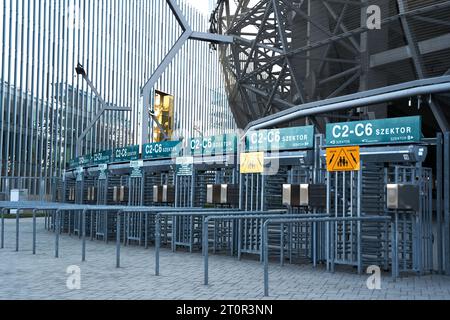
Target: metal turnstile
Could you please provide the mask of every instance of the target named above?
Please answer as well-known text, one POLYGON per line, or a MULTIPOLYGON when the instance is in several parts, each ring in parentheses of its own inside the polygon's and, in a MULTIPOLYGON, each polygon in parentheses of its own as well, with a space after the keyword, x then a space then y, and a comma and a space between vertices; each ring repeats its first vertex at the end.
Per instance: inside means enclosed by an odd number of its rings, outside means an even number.
MULTIPOLYGON (((303 184, 313 184, 324 183, 324 173, 320 155, 321 136, 316 136, 316 150, 293 151, 274 153, 265 153, 266 172, 262 174, 241 174, 241 208, 247 211, 263 211, 281 209, 287 209, 289 213, 302 214, 320 212, 325 205, 317 206, 297 206, 284 203, 283 198, 283 190, 287 185, 292 186, 303 184)), ((287 259, 292 262, 301 258, 306 258, 310 259, 313 255, 313 246, 318 240, 313 239, 319 234, 316 224, 313 228, 309 223, 298 223, 289 225, 273 226, 269 227, 269 256, 279 258, 282 264, 287 259)), ((241 222, 240 228, 241 244, 240 253, 261 255, 262 223, 260 219, 247 219, 241 222)))
MULTIPOLYGON (((326 210, 326 172, 325 165, 320 156, 320 149, 323 143, 323 138, 320 134, 315 137, 315 150, 308 151, 311 155, 305 156, 301 163, 292 163, 287 168, 287 178, 283 185, 282 196, 283 206, 287 206, 289 214, 323 214, 326 210)), ((326 261, 325 250, 325 225, 322 223, 296 223, 294 224, 282 225, 281 252, 280 262, 283 264, 286 259, 289 263, 312 262, 315 264, 326 261)), ((282 160, 281 165, 290 164, 286 160, 282 160)))
MULTIPOLYGON (((195 160, 195 192, 194 205, 198 207, 207 207, 220 209, 239 208, 239 176, 237 171, 236 158, 236 154, 227 154, 229 155, 207 156, 201 157, 195 160)), ((218 221, 216 220, 209 223, 208 228, 208 233, 211 237, 209 241, 213 247, 213 251, 216 253, 220 251, 227 252, 237 240, 236 234, 234 232, 237 228, 237 221, 218 221)), ((194 231, 194 240, 199 242, 200 247, 202 228, 202 221, 194 217, 194 221, 186 221, 192 225, 190 229, 194 231)))
MULTIPOLYGON (((143 205, 157 207, 175 207, 175 162, 171 159, 160 159, 158 160, 145 161, 143 171, 144 175, 143 190, 143 205)), ((166 216, 160 220, 161 232, 161 244, 166 246, 169 245, 171 240, 172 226, 171 220, 166 216)), ((146 234, 146 245, 155 241, 155 216, 151 215, 152 216, 144 216, 144 230, 146 234)))
MULTIPOLYGON (((64 202, 68 203, 77 204, 84 204, 85 198, 85 180, 87 179, 85 170, 79 172, 74 170, 66 173, 65 175, 64 184, 65 193, 64 196, 64 202)), ((71 211, 66 211, 61 214, 61 232, 67 232, 69 235, 73 234, 81 236, 81 215, 79 212, 71 211)))
POLYGON ((398 250, 395 259, 396 269, 395 271, 397 276, 402 272, 416 272, 423 274, 432 272, 434 268, 434 255, 433 244, 435 237, 433 233, 433 177, 432 170, 427 168, 422 168, 420 165, 415 167, 401 166, 396 166, 389 168, 388 175, 388 190, 387 194, 388 210, 388 214, 394 218, 392 234, 393 244, 398 250))
MULTIPOLYGON (((98 240, 102 240, 106 242, 114 237, 115 227, 114 217, 107 212, 103 211, 99 211, 97 212, 92 212, 88 217, 93 219, 93 224, 90 229, 92 231, 91 238, 95 238, 98 240)), ((89 170, 89 172, 94 178, 94 185, 90 193, 89 192, 90 199, 94 204, 101 205, 108 205, 108 184, 109 174, 106 169, 106 171, 100 171, 99 167, 95 167, 89 170)))
POLYGON ((410 146, 390 146, 361 148, 361 165, 359 171, 343 172, 328 172, 327 177, 327 212, 333 217, 351 217, 392 216, 397 223, 390 224, 386 222, 336 222, 327 224, 327 246, 326 250, 328 267, 334 270, 335 265, 344 265, 356 267, 359 273, 363 273, 363 268, 374 265, 387 270, 393 265, 393 257, 397 249, 403 266, 402 271, 412 271, 423 272, 429 268, 432 258, 431 228, 432 200, 431 190, 432 186, 431 170, 422 168, 422 164, 426 157, 428 151, 425 147, 414 145, 410 146), (388 210, 388 185, 401 183, 417 186, 418 195, 409 195, 410 200, 419 199, 420 205, 416 211, 401 212, 388 210))

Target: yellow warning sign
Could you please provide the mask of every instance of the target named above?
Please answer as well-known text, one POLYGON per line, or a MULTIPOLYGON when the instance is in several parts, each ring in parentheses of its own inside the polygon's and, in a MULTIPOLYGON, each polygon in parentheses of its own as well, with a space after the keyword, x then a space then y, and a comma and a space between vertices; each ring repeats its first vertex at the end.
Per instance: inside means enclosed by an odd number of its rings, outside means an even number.
POLYGON ((253 153, 243 153, 241 154, 240 163, 240 172, 243 174, 253 174, 264 173, 264 152, 255 152, 253 153))
POLYGON ((354 147, 329 148, 327 148, 327 170, 330 172, 356 171, 360 170, 360 146, 354 147))

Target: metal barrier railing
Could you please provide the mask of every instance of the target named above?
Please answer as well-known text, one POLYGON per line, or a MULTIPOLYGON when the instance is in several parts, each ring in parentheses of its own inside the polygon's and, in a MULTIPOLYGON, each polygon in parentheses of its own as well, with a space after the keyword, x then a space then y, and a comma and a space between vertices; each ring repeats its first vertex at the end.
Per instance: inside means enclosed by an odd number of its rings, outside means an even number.
MULTIPOLYGON (((245 214, 237 215, 221 215, 209 217, 206 218, 203 223, 203 244, 204 266, 204 284, 208 286, 209 278, 209 252, 208 229, 208 222, 215 220, 234 220, 241 221, 247 219, 254 219, 261 220, 263 226, 268 219, 280 219, 280 215, 273 215, 273 212, 264 212, 258 211, 253 213, 249 212, 245 212, 245 214)), ((311 218, 328 217, 328 214, 295 214, 293 215, 283 215, 283 218, 288 219, 311 218)), ((316 255, 314 255, 314 265, 316 262, 316 255)), ((240 242, 238 239, 238 246, 240 246, 240 242)), ((316 252, 315 247, 312 251, 316 252)), ((262 235, 262 239, 264 239, 263 232, 262 235)), ((262 259, 264 255, 262 250, 262 259)), ((316 236, 312 234, 313 238, 316 236)))
MULTIPOLYGON (((274 224, 289 224, 301 222, 320 223, 329 223, 329 236, 331 241, 328 241, 328 245, 333 245, 334 241, 333 237, 334 233, 332 229, 333 229, 333 223, 338 222, 350 222, 354 221, 359 222, 386 222, 391 221, 391 217, 360 217, 344 218, 340 218, 299 218, 293 219, 268 219, 264 224, 263 230, 264 248, 264 252, 263 256, 264 262, 264 294, 266 297, 269 296, 269 262, 268 249, 269 245, 268 240, 268 231, 269 225, 274 224)), ((328 255, 327 259, 331 260, 331 271, 334 272, 334 259, 329 256, 334 254, 333 248, 328 249, 328 255)), ((392 246, 393 257, 398 249, 397 247, 392 246)), ((395 275, 393 272, 393 276, 395 279, 395 275)), ((359 247, 358 250, 362 250, 359 247)))
POLYGON ((28 192, 27 196, 29 201, 58 201, 58 192, 62 191, 61 185, 62 181, 62 178, 50 178, 28 177, 0 177, 0 199, 6 201, 10 199, 10 194, 11 190, 16 189, 24 189, 28 192))
MULTIPOLYGON (((216 210, 218 209, 207 212, 175 213, 166 212, 164 213, 159 213, 156 218, 156 225, 155 229, 156 234, 155 253, 155 274, 159 276, 159 261, 161 237, 161 227, 160 222, 162 217, 172 217, 172 219, 176 219, 178 217, 189 217, 196 216, 201 219, 202 231, 201 239, 202 245, 202 250, 204 250, 204 238, 206 237, 208 243, 208 222, 212 220, 214 217, 218 217, 226 215, 234 218, 242 215, 244 211, 236 210, 216 210), (204 226, 206 223, 206 227, 204 226)), ((261 211, 254 211, 250 212, 245 212, 245 216, 255 218, 261 215, 261 211)), ((280 215, 285 213, 285 211, 281 210, 279 211, 272 211, 271 214, 275 214, 276 217, 279 217, 280 215)), ((230 249, 233 251, 233 248, 230 249)))
MULTIPOLYGON (((20 221, 21 213, 26 210, 33 210, 33 226, 33 254, 36 254, 36 213, 41 212, 52 212, 54 216, 55 244, 55 257, 59 258, 62 212, 75 211, 81 212, 81 228, 82 247, 81 251, 82 261, 86 261, 86 238, 87 234, 86 221, 87 214, 95 212, 107 215, 112 213, 116 215, 116 267, 120 267, 121 262, 120 258, 122 227, 122 219, 129 213, 142 213, 147 219, 153 215, 155 226, 155 276, 160 274, 161 218, 172 218, 172 224, 176 226, 176 219, 182 217, 192 218, 197 216, 201 224, 201 246, 204 257, 204 284, 208 285, 209 267, 208 263, 209 251, 209 222, 218 220, 227 221, 233 220, 238 222, 247 219, 258 219, 262 222, 262 259, 264 263, 264 292, 267 297, 269 293, 269 225, 289 225, 297 223, 324 224, 326 228, 327 239, 325 248, 327 262, 330 266, 330 271, 335 272, 335 264, 334 253, 335 233, 333 229, 335 223, 352 222, 379 223, 391 223, 391 252, 392 276, 395 280, 399 274, 399 263, 397 238, 398 226, 392 216, 336 217, 330 217, 326 214, 307 214, 286 215, 284 211, 260 212, 246 212, 230 209, 225 210, 190 208, 183 208, 181 213, 179 208, 157 207, 92 206, 56 203, 34 202, 21 203, 17 202, 0 202, 1 218, 1 248, 4 249, 5 237, 5 213, 9 210, 18 210, 16 217, 16 251, 19 251, 20 229, 20 221)), ((177 244, 177 230, 172 230, 172 250, 175 251, 177 244)), ((317 252, 317 243, 313 241, 313 262, 316 267, 317 257, 314 253, 317 252)), ((192 233, 189 245, 192 245, 192 233)), ((239 237, 236 245, 240 246, 239 237)), ((362 262, 358 261, 359 270, 362 262)), ((358 251, 363 249, 358 245, 358 251)))
MULTIPOLYGON (((26 210, 33 210, 33 252, 35 255, 36 249, 36 214, 39 212, 52 212, 54 219, 55 243, 55 257, 59 258, 59 239, 61 232, 62 218, 63 212, 74 212, 79 211, 81 220, 79 228, 82 241, 82 260, 85 261, 86 251, 86 237, 87 233, 86 222, 86 214, 101 213, 107 216, 112 213, 116 215, 117 265, 120 265, 120 257, 121 221, 121 216, 130 213, 143 213, 146 218, 159 215, 158 222, 161 216, 169 216, 175 218, 181 216, 205 216, 216 213, 217 209, 187 208, 183 208, 183 213, 178 212, 181 209, 166 207, 134 207, 112 206, 95 206, 55 203, 33 202, 20 203, 18 202, 0 202, 1 214, 1 248, 4 248, 4 242, 5 229, 4 231, 5 212, 9 210, 18 210, 16 217, 16 251, 19 251, 20 221, 21 213, 26 210)), ((221 215, 232 212, 232 209, 224 209, 220 211, 221 215)), ((93 233, 92 224, 91 226, 91 237, 93 233)), ((124 243, 126 243, 126 235, 124 235, 124 243)), ((173 239, 171 243, 176 243, 173 239)), ((234 210, 236 213, 241 211, 234 210)), ((124 227, 126 230, 126 223, 124 227)))

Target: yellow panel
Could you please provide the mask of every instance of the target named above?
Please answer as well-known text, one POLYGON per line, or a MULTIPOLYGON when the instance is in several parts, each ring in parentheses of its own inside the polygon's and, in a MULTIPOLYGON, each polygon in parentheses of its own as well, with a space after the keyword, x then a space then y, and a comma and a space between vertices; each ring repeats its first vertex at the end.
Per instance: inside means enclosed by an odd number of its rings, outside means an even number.
POLYGON ((335 172, 356 171, 360 170, 360 146, 354 147, 329 148, 327 148, 327 170, 330 172, 335 172))
POLYGON ((264 173, 264 152, 256 152, 254 153, 242 153, 241 155, 240 168, 240 172, 243 174, 260 174, 264 173))

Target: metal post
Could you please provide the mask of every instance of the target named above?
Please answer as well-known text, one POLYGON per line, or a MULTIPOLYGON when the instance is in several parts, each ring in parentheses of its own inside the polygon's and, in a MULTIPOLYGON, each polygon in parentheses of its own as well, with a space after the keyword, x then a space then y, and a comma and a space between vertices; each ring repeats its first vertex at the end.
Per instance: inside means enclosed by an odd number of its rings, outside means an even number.
MULTIPOLYGON (((149 213, 145 213, 145 233, 144 231, 145 237, 145 249, 148 249, 148 217, 149 213)), ((155 222, 155 228, 156 226, 156 220, 155 222)))
POLYGON ((159 276, 160 274, 159 268, 160 260, 160 255, 161 235, 161 225, 160 221, 161 217, 158 213, 155 218, 155 276, 159 276))
POLYGON ((242 174, 239 173, 239 205, 239 210, 243 210, 243 194, 246 194, 243 191, 243 178, 242 174))
POLYGON ((445 262, 445 266, 446 274, 450 276, 450 238, 449 231, 450 225, 450 193, 450 132, 446 132, 444 139, 444 175, 444 228, 445 262))
POLYGON ((194 221, 195 219, 193 215, 189 217, 188 216, 189 222, 189 244, 190 250, 189 248, 190 253, 193 253, 194 239, 193 240, 194 226, 194 221))
POLYGON ((60 214, 61 210, 59 208, 56 212, 55 217, 55 254, 55 258, 59 258, 59 242, 60 224, 60 214))
MULTIPOLYGON (((82 262, 85 262, 86 260, 86 217, 87 209, 84 209, 82 212, 82 262)), ((92 222, 91 220, 91 224, 92 226, 92 222)))
POLYGON ((331 222, 330 225, 330 260, 331 258, 330 265, 330 272, 335 273, 335 263, 336 257, 335 252, 336 254, 336 250, 337 242, 336 244, 337 239, 335 235, 335 228, 336 224, 335 222, 331 222))
POLYGON ((120 268, 120 247, 121 221, 121 216, 122 210, 119 210, 117 213, 116 235, 116 268, 120 268))
POLYGON ((391 247, 392 253, 392 277, 395 282, 399 274, 398 273, 399 264, 398 257, 398 212, 396 212, 392 222, 391 223, 391 231, 392 243, 391 247))
POLYGON ((33 255, 37 254, 36 253, 36 221, 36 209, 34 209, 33 212, 33 247, 32 245, 33 255))
POLYGON ((123 244, 125 248, 128 244, 128 239, 129 229, 128 231, 129 225, 129 218, 130 220, 129 214, 130 216, 129 212, 124 212, 124 228, 123 233, 124 237, 123 244))
POLYGON ((269 245, 268 236, 268 229, 269 221, 264 222, 263 231, 263 238, 264 262, 264 296, 267 297, 269 296, 269 251, 268 249, 269 245))
MULTIPOLYGON (((91 211, 90 216, 90 240, 93 241, 94 239, 94 213, 95 212, 91 211)), ((106 212, 105 213, 106 215, 106 212)))
POLYGON ((106 211, 104 217, 103 216, 104 222, 104 240, 107 245, 109 242, 108 236, 109 238, 108 231, 108 211, 106 211))
POLYGON ((210 219, 206 218, 203 224, 203 241, 204 261, 204 285, 207 286, 208 284, 209 270, 209 264, 208 260, 209 256, 209 251, 208 230, 208 226, 209 220, 210 219))
POLYGON ((443 199, 442 195, 443 187, 443 137, 442 133, 438 133, 436 143, 437 171, 437 179, 436 183, 437 195, 436 209, 437 235, 438 259, 438 270, 439 274, 443 274, 443 250, 442 219, 443 199))
POLYGON ((313 259, 313 268, 316 268, 317 266, 317 223, 314 222, 313 225, 312 230, 312 234, 313 240, 312 238, 313 245, 312 243, 313 249, 313 253, 312 251, 313 259))
MULTIPOLYGON (((328 272, 330 269, 330 223, 326 221, 325 226, 325 250, 326 266, 328 272)), ((326 198, 327 196, 326 205, 326 213, 331 216, 331 175, 329 171, 327 171, 327 176, 326 180, 327 188, 327 193, 326 198)))
MULTIPOLYGON (((284 250, 285 246, 284 239, 284 232, 285 226, 286 225, 282 224, 280 226, 280 261, 280 266, 284 266, 284 250)), ((264 235, 263 236, 264 238, 264 235)))
POLYGON ((239 219, 238 224, 238 258, 239 262, 241 260, 242 252, 242 219, 239 219))
POLYGON ((196 171, 194 168, 193 173, 193 174, 191 178, 191 182, 190 199, 190 206, 193 207, 194 207, 195 197, 195 186, 196 182, 195 179, 196 175, 196 171))
POLYGON ((20 225, 20 214, 22 210, 20 209, 16 211, 16 247, 15 251, 18 252, 19 250, 19 237, 20 229, 19 231, 20 225))
POLYGON ((179 182, 178 177, 175 173, 174 179, 175 193, 175 200, 174 200, 175 202, 174 207, 176 208, 178 207, 179 193, 179 189, 178 191, 179 186, 179 182))
MULTIPOLYGON (((420 214, 416 216, 417 236, 417 259, 418 269, 420 276, 424 275, 423 251, 423 245, 422 243, 424 238, 423 235, 423 228, 422 230, 423 222, 423 216, 424 210, 423 197, 420 197, 419 206, 419 210, 420 214)), ((416 177, 423 177, 422 167, 418 163, 419 168, 417 168, 418 172, 418 175, 416 171, 416 177)))
POLYGON ((5 222, 5 211, 7 210, 6 208, 2 208, 1 213, 1 249, 4 249, 4 240, 5 222))
POLYGON ((176 216, 172 216, 172 248, 172 252, 174 252, 176 251, 176 247, 177 229, 177 220, 178 220, 176 216))
POLYGON ((71 211, 69 211, 68 214, 68 235, 70 236, 72 235, 71 228, 71 211))
MULTIPOLYGON (((362 230, 362 226, 361 221, 357 221, 357 252, 358 274, 362 275, 363 270, 362 261, 362 236, 361 234, 362 230)), ((363 162, 361 161, 360 165, 360 169, 358 172, 358 182, 357 186, 358 188, 358 192, 357 197, 358 195, 357 206, 357 217, 360 218, 362 217, 362 190, 363 192, 362 184, 363 174, 362 176, 363 168, 363 162)))

